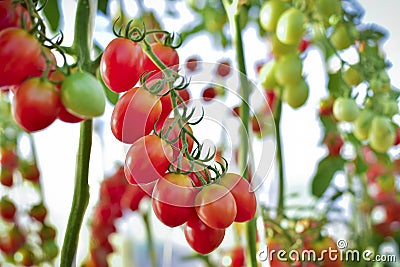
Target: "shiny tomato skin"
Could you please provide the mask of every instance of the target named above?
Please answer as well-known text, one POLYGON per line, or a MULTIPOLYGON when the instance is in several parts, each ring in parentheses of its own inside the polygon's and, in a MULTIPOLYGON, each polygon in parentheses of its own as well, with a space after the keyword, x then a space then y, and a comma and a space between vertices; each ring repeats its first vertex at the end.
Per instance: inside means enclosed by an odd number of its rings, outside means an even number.
POLYGON ((14 4, 13 5, 12 0, 3 0, 5 1, 0 1, 0 30, 6 29, 7 28, 14 27, 21 28, 21 18, 22 16, 24 22, 27 29, 31 29, 31 22, 30 18, 29 13, 22 5, 18 4, 14 4))
POLYGON ((26 31, 18 28, 8 28, 0 31, 0 62, 2 62, 0 65, 0 87, 11 85, 19 85, 25 80, 30 77, 41 76, 42 71, 38 64, 42 56, 41 52, 40 43, 26 31))
MULTIPOLYGON (((153 52, 167 67, 171 67, 175 66, 174 68, 176 71, 179 64, 179 56, 176 50, 170 47, 164 45, 160 43, 154 43, 150 45, 153 52)), ((150 72, 152 71, 157 72, 161 70, 151 61, 151 60, 147 55, 144 56, 143 65, 143 70, 146 72, 150 72)))
POLYGON ((161 113, 162 106, 159 97, 140 87, 135 87, 124 94, 117 102, 114 108, 111 118, 111 129, 113 134, 120 142, 132 144, 141 137, 151 132, 154 128, 154 124, 159 117, 161 113))
POLYGON ((58 115, 61 104, 59 92, 52 83, 42 80, 39 78, 32 78, 23 82, 17 91, 14 97, 14 116, 18 124, 24 129, 29 132, 33 132, 41 130, 47 127, 54 122, 58 115))
POLYGON ((225 234, 225 229, 215 229, 211 228, 202 222, 197 216, 193 217, 185 224, 184 229, 185 238, 192 249, 201 254, 207 254, 215 250, 220 245, 224 238, 225 234))
POLYGON ((234 221, 236 217, 237 213, 237 205, 234 197, 227 188, 221 185, 216 184, 212 184, 204 187, 197 195, 195 199, 196 211, 199 218, 207 225, 212 228, 217 229, 223 229, 229 227, 234 221))
POLYGON ((155 214, 159 220, 169 227, 175 227, 181 225, 190 219, 191 217, 196 216, 196 212, 194 208, 194 199, 197 191, 193 188, 191 180, 187 175, 181 174, 170 173, 158 180, 154 188, 152 198, 152 206, 155 214))
POLYGON ((236 202, 237 208, 237 213, 235 218, 235 222, 245 222, 253 219, 256 211, 257 206, 256 197, 254 192, 251 187, 248 181, 239 175, 232 173, 227 173, 222 177, 219 184, 227 188, 233 196, 236 202))
POLYGON ((100 68, 101 77, 108 88, 116 93, 124 92, 134 87, 138 81, 143 71, 143 62, 144 54, 139 44, 131 40, 123 38, 116 38, 109 43, 105 49, 101 59, 100 68))
POLYGON ((156 135, 146 135, 132 144, 127 153, 125 163, 125 175, 129 183, 133 184, 146 185, 154 182, 160 178, 163 177, 168 168, 173 156, 173 152, 170 145, 156 135))

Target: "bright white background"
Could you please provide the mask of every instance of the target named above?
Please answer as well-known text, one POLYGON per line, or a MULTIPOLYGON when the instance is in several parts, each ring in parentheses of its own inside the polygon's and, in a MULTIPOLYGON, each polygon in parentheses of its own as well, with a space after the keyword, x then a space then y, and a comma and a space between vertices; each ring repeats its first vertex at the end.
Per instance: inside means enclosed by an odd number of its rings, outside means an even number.
MULTIPOLYGON (((300 199, 296 199, 297 203, 312 203, 312 199, 308 196, 310 178, 314 171, 315 164, 326 152, 324 148, 319 146, 321 135, 319 124, 315 117, 319 99, 326 94, 324 73, 320 61, 318 52, 310 50, 309 55, 305 62, 305 68, 310 84, 311 94, 306 106, 298 110, 294 110, 284 105, 282 127, 288 191, 301 193, 300 199)), ((45 200, 49 208, 50 220, 58 229, 58 242, 61 247, 69 213, 73 194, 76 150, 78 145, 79 125, 57 122, 45 130, 34 134, 36 140, 44 190, 45 200)), ((93 140, 89 183, 91 196, 87 214, 91 214, 94 205, 98 198, 99 184, 103 178, 104 172, 111 169, 115 160, 123 161, 125 148, 117 141, 113 137, 109 128, 109 120, 112 109, 109 105, 104 116, 95 120, 95 127, 101 135, 95 134, 93 140)), ((400 31, 397 17, 400 6, 398 0, 359 0, 366 11, 364 21, 376 23, 389 30, 389 36, 384 45, 384 50, 393 65, 389 72, 392 82, 396 87, 400 86, 400 77, 398 73, 400 65, 400 55, 399 51, 400 31)), ((214 62, 223 57, 228 57, 234 60, 234 53, 230 51, 214 51, 214 46, 207 37, 190 39, 178 50, 182 62, 190 55, 197 54, 205 61, 214 62)), ((259 40, 254 41, 257 32, 250 28, 244 35, 245 40, 252 40, 245 43, 245 52, 250 78, 254 78, 254 62, 265 59, 268 53, 266 43, 259 40)), ((140 220, 131 216, 120 224, 120 230, 125 236, 133 238, 134 242, 139 242, 143 236, 140 220)), ((65 11, 64 31, 67 43, 71 40, 74 22, 75 1, 63 1, 63 7, 65 11)), ((182 233, 179 229, 172 231, 156 222, 155 234, 159 241, 173 238, 181 244, 185 244, 182 233)), ((79 252, 77 256, 79 262, 87 255, 88 239, 88 216, 86 216, 79 244, 79 252)), ((179 31, 179 25, 169 19, 164 21, 168 30, 179 31)), ((162 9, 165 1, 148 1, 150 8, 156 7, 162 9)), ((273 185, 270 190, 265 191, 269 201, 275 199, 275 190, 273 185)), ((106 45, 112 36, 99 33, 96 38, 100 37, 106 45)), ((103 32, 102 26, 106 26, 100 19, 96 29, 103 32)), ((25 196, 15 196, 21 199, 25 196)))

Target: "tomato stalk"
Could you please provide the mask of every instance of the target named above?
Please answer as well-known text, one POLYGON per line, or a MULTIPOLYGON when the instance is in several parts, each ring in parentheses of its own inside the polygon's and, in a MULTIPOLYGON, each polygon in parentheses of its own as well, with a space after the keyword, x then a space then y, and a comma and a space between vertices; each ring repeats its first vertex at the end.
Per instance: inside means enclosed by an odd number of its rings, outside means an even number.
MULTIPOLYGON (((79 239, 79 235, 85 212, 87 208, 89 200, 89 195, 88 174, 92 141, 93 121, 90 119, 82 122, 80 126, 80 137, 77 158, 74 193, 73 200, 64 239, 63 246, 61 252, 61 258, 60 267, 71 267, 75 258, 78 243, 79 239)), ((95 71, 91 63, 90 52, 94 27, 95 13, 97 9, 97 0, 79 0, 77 5, 75 27, 75 32, 73 48, 78 59, 80 67, 94 75, 95 71)))
MULTIPOLYGON (((239 156, 238 160, 239 168, 244 178, 249 179, 248 172, 248 154, 250 153, 248 136, 250 114, 249 105, 250 89, 248 81, 246 77, 247 73, 245 64, 245 60, 242 36, 240 21, 240 13, 239 15, 240 6, 239 1, 235 0, 231 3, 227 0, 223 0, 223 2, 231 28, 233 46, 235 47, 238 67, 238 69, 242 74, 240 77, 240 96, 242 97, 242 101, 240 109, 240 118, 242 121, 243 126, 240 131, 241 141, 241 145, 239 151, 239 156)), ((256 247, 256 220, 254 219, 246 223, 247 253, 249 266, 254 267, 258 266, 256 256, 257 252, 256 247)))
POLYGON ((282 150, 282 138, 280 129, 280 125, 282 113, 282 101, 280 97, 278 100, 277 98, 277 105, 276 110, 274 116, 274 122, 276 134, 276 140, 277 144, 276 153, 276 157, 278 168, 278 178, 279 176, 278 185, 278 201, 277 214, 278 216, 282 216, 284 211, 285 199, 285 183, 284 164, 282 150))
POLYGON ((151 264, 152 267, 157 267, 157 260, 156 253, 155 249, 153 236, 151 227, 150 216, 150 209, 149 209, 142 214, 142 218, 144 223, 148 242, 147 243, 149 253, 151 264))

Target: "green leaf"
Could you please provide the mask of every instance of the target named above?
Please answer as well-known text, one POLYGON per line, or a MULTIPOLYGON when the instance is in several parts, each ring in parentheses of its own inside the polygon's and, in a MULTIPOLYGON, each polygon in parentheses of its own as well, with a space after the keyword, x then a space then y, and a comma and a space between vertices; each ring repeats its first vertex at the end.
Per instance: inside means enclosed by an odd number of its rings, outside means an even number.
POLYGON ((337 72, 332 74, 330 74, 328 76, 329 80, 328 85, 328 89, 331 95, 335 97, 338 97, 344 95, 346 87, 340 71, 337 72))
POLYGON ((339 156, 334 157, 330 156, 327 156, 320 161, 315 175, 314 176, 312 182, 312 194, 317 197, 321 197, 329 186, 336 172, 344 169, 345 160, 339 156))
POLYGON ((98 1, 98 10, 105 14, 107 14, 108 0, 100 0, 102 1, 98 1))
MULTIPOLYGON (((51 31, 56 32, 59 27, 61 15, 60 16, 60 12, 58 0, 48 0, 43 10, 43 12, 49 24, 51 31)), ((46 2, 43 0, 42 3, 46 2)))

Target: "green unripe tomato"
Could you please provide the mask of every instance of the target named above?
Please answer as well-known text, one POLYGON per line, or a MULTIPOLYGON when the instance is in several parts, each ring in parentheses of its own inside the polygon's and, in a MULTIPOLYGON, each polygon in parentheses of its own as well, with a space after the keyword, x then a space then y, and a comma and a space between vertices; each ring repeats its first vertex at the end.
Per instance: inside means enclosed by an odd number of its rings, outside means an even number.
POLYGON ((275 78, 278 83, 282 85, 286 85, 295 84, 299 82, 301 80, 302 76, 302 61, 298 55, 294 53, 290 53, 283 56, 276 62, 275 71, 275 78))
POLYGON ((283 12, 277 23, 276 30, 276 34, 279 40, 284 44, 291 45, 299 43, 304 34, 305 30, 305 17, 303 13, 299 10, 295 8, 290 8, 283 12))
POLYGON ((277 84, 275 77, 275 75, 276 61, 273 59, 268 62, 264 64, 260 70, 259 77, 259 79, 264 89, 269 90, 275 88, 277 84))
POLYGON ((274 32, 276 28, 277 22, 283 12, 287 9, 288 9, 288 4, 279 0, 271 0, 264 3, 260 10, 260 14, 259 16, 260 20, 260 24, 264 30, 272 32, 274 32))
POLYGON ((361 77, 360 74, 357 69, 356 69, 352 66, 349 67, 349 68, 344 71, 343 70, 342 76, 344 81, 349 85, 354 86, 358 85, 361 81, 361 77))
POLYGON ((393 99, 389 99, 384 103, 383 110, 383 114, 389 117, 391 117, 399 113, 399 107, 397 101, 393 99))
POLYGON ((370 82, 370 86, 374 93, 378 93, 387 92, 389 91, 391 87, 390 84, 390 78, 386 71, 381 71, 375 75, 371 80, 370 82))
POLYGON ((64 105, 69 112, 77 116, 88 118, 92 118, 103 114, 105 109, 105 94, 103 88, 101 84, 96 78, 96 77, 86 72, 77 72, 65 78, 62 84, 61 91, 61 99, 64 105))
POLYGON ((354 37, 353 35, 355 31, 350 28, 355 26, 350 26, 351 24, 347 25, 343 23, 338 23, 335 27, 330 37, 331 42, 334 47, 339 50, 342 50, 347 48, 351 46, 354 42, 354 37))
POLYGON ((282 95, 282 100, 286 102, 288 104, 293 108, 295 109, 300 107, 304 105, 308 98, 309 94, 309 88, 308 84, 303 80, 305 79, 301 79, 301 80, 294 84, 290 85, 284 87, 282 95))
POLYGON ((368 137, 370 128, 374 114, 373 112, 367 109, 365 109, 360 112, 358 116, 354 122, 354 128, 353 132, 357 139, 361 140, 359 141, 366 140, 368 137))
POLYGON ((276 58, 278 58, 286 54, 293 53, 297 53, 298 43, 292 45, 288 45, 283 43, 277 38, 276 34, 273 34, 271 40, 271 48, 272 52, 276 58))
POLYGON ((329 25, 330 18, 333 16, 340 16, 342 12, 341 1, 339 0, 315 0, 314 6, 315 10, 315 16, 318 20, 322 21, 325 25, 329 25))
POLYGON ((340 97, 335 100, 335 101, 333 105, 333 114, 336 119, 340 121, 352 122, 356 119, 359 113, 359 108, 354 99, 348 98, 340 97))
POLYGON ((368 138, 370 146, 376 151, 380 153, 385 153, 394 143, 396 135, 394 126, 392 124, 390 119, 386 117, 382 116, 376 116, 372 121, 370 131, 368 138))

